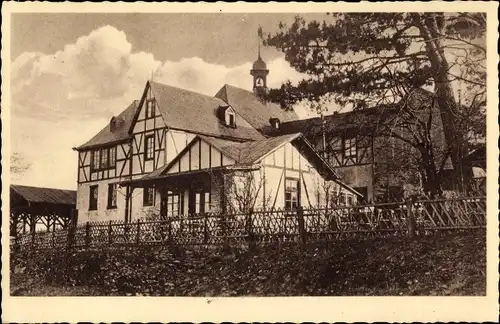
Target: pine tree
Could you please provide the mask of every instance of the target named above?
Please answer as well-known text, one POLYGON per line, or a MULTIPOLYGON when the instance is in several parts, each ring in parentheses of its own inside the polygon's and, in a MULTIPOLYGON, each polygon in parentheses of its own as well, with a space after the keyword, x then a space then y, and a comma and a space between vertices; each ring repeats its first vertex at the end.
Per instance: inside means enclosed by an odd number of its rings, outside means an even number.
POLYGON ((400 105, 409 94, 422 87, 431 89, 442 120, 449 155, 458 179, 467 178, 469 170, 464 168, 462 161, 468 151, 469 138, 478 134, 484 135, 485 123, 486 73, 485 69, 486 49, 484 44, 486 32, 486 14, 482 13, 334 13, 327 22, 309 21, 298 16, 290 27, 280 22, 278 32, 264 39, 264 44, 284 52, 285 58, 293 68, 305 75, 305 79, 295 85, 287 82, 278 89, 271 89, 266 99, 281 103, 283 107, 290 108, 293 103, 304 100, 317 105, 326 98, 339 105, 360 109, 382 105, 400 105), (461 90, 461 103, 457 101, 455 87, 461 90))

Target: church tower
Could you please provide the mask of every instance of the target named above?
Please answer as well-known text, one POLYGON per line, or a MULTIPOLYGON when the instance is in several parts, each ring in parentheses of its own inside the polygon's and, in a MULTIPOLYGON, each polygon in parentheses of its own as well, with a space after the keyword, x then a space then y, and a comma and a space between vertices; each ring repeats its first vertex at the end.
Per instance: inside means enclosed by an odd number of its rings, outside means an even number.
POLYGON ((252 71, 251 69, 250 73, 253 77, 253 87, 254 93, 258 94, 262 94, 267 92, 267 76, 269 72, 266 64, 262 59, 260 53, 260 46, 259 44, 258 56, 257 60, 253 64, 252 71))

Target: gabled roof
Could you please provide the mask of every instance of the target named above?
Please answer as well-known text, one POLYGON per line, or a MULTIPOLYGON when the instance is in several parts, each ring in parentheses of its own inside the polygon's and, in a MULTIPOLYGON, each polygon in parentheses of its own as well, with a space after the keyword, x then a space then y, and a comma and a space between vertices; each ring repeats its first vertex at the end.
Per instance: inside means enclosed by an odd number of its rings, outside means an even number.
POLYGON ((20 196, 24 200, 29 203, 44 203, 48 204, 69 205, 76 205, 76 190, 65 190, 49 188, 37 187, 18 185, 10 185, 10 192, 11 196, 16 195, 20 196))
MULTIPOLYGON (((217 110, 222 106, 227 106, 227 103, 220 99, 183 89, 154 82, 148 82, 152 90, 158 106, 167 127, 205 135, 237 139, 246 140, 255 140, 265 138, 255 128, 247 127, 237 123, 237 127, 227 127, 218 117, 217 110)), ((235 108, 237 115, 239 113, 237 108, 235 108)))
MULTIPOLYGON (((397 112, 397 108, 386 106, 378 106, 380 107, 369 108, 360 110, 356 110, 324 116, 324 125, 326 133, 334 133, 358 127, 375 127, 376 123, 380 123, 395 115, 397 112)), ((323 121, 320 116, 312 118, 281 123, 280 128, 280 132, 283 134, 302 132, 306 137, 310 138, 321 134, 323 121)))
MULTIPOLYGON (((354 129, 362 130, 366 131, 371 130, 375 130, 377 126, 386 123, 396 117, 401 110, 402 106, 407 104, 414 109, 418 109, 422 102, 431 100, 433 93, 423 88, 417 88, 410 92, 406 99, 390 104, 383 104, 373 107, 342 112, 338 112, 333 114, 324 116, 324 124, 325 132, 330 133, 339 133, 354 129)), ((281 123, 280 130, 280 134, 287 134, 291 133, 302 132, 307 138, 311 138, 321 134, 323 120, 319 117, 315 117, 307 119, 298 120, 281 123)))
POLYGON ((108 144, 117 143, 128 140, 130 138, 129 131, 133 118, 137 110, 138 106, 138 100, 135 100, 121 113, 116 117, 122 121, 122 123, 114 132, 111 132, 109 123, 98 133, 94 137, 84 144, 74 149, 81 150, 88 149, 99 146, 108 144))
POLYGON ((285 144, 301 136, 301 134, 290 134, 281 136, 268 138, 263 140, 241 143, 230 143, 226 146, 222 146, 221 149, 226 155, 241 164, 249 165, 256 163, 273 151, 285 144))
MULTIPOLYGON (((251 167, 258 164, 263 158, 287 143, 292 143, 314 168, 315 170, 327 180, 333 180, 352 192, 360 196, 362 196, 352 188, 342 182, 339 176, 331 166, 317 153, 313 147, 302 134, 297 133, 268 138, 259 141, 243 142, 230 141, 217 138, 199 135, 193 138, 191 142, 169 163, 159 168, 139 179, 130 181, 126 181, 121 184, 133 182, 141 182, 151 180, 157 180, 167 176, 175 176, 175 174, 165 175, 187 152, 197 141, 203 141, 217 149, 228 158, 234 161, 234 164, 226 167, 235 169, 247 167, 251 167)), ((183 174, 186 172, 180 172, 176 174, 183 174)))
POLYGON ((247 122, 260 131, 265 134, 271 133, 273 129, 270 124, 269 119, 272 118, 278 118, 281 122, 281 123, 298 119, 298 117, 294 111, 285 111, 278 105, 274 103, 263 103, 253 92, 225 84, 218 92, 215 96, 233 107, 239 115, 243 117, 247 122))

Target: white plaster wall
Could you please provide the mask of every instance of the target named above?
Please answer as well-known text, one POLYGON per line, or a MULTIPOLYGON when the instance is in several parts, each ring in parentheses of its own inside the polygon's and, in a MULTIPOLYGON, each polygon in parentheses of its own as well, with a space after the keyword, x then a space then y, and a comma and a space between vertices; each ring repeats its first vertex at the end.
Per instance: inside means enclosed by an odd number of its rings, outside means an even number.
POLYGON ((119 188, 117 195, 117 208, 113 209, 107 209, 108 193, 108 184, 116 183, 118 179, 113 179, 111 180, 106 180, 90 183, 79 184, 77 187, 77 199, 78 219, 78 223, 84 223, 88 221, 98 221, 121 220, 125 220, 125 188, 119 188), (97 210, 89 211, 90 193, 90 187, 94 185, 98 185, 98 201, 97 210))

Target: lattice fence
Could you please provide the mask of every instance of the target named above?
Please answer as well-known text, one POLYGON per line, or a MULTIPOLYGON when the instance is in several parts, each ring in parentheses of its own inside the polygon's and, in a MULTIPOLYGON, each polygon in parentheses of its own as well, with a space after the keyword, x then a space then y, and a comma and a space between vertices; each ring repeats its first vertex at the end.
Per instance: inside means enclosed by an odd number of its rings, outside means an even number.
POLYGON ((442 230, 467 230, 486 227, 486 201, 485 197, 472 198, 429 200, 412 202, 380 204, 350 207, 312 208, 300 208, 294 211, 282 210, 259 210, 247 213, 223 215, 219 214, 210 214, 172 218, 156 221, 139 221, 126 223, 122 221, 91 222, 55 232, 38 232, 20 236, 13 243, 17 248, 28 249, 60 249, 78 247, 101 247, 121 245, 134 245, 138 246, 171 244, 176 245, 221 245, 256 244, 274 242, 303 242, 338 240, 356 237, 361 238, 384 237, 394 235, 423 235, 442 230))

